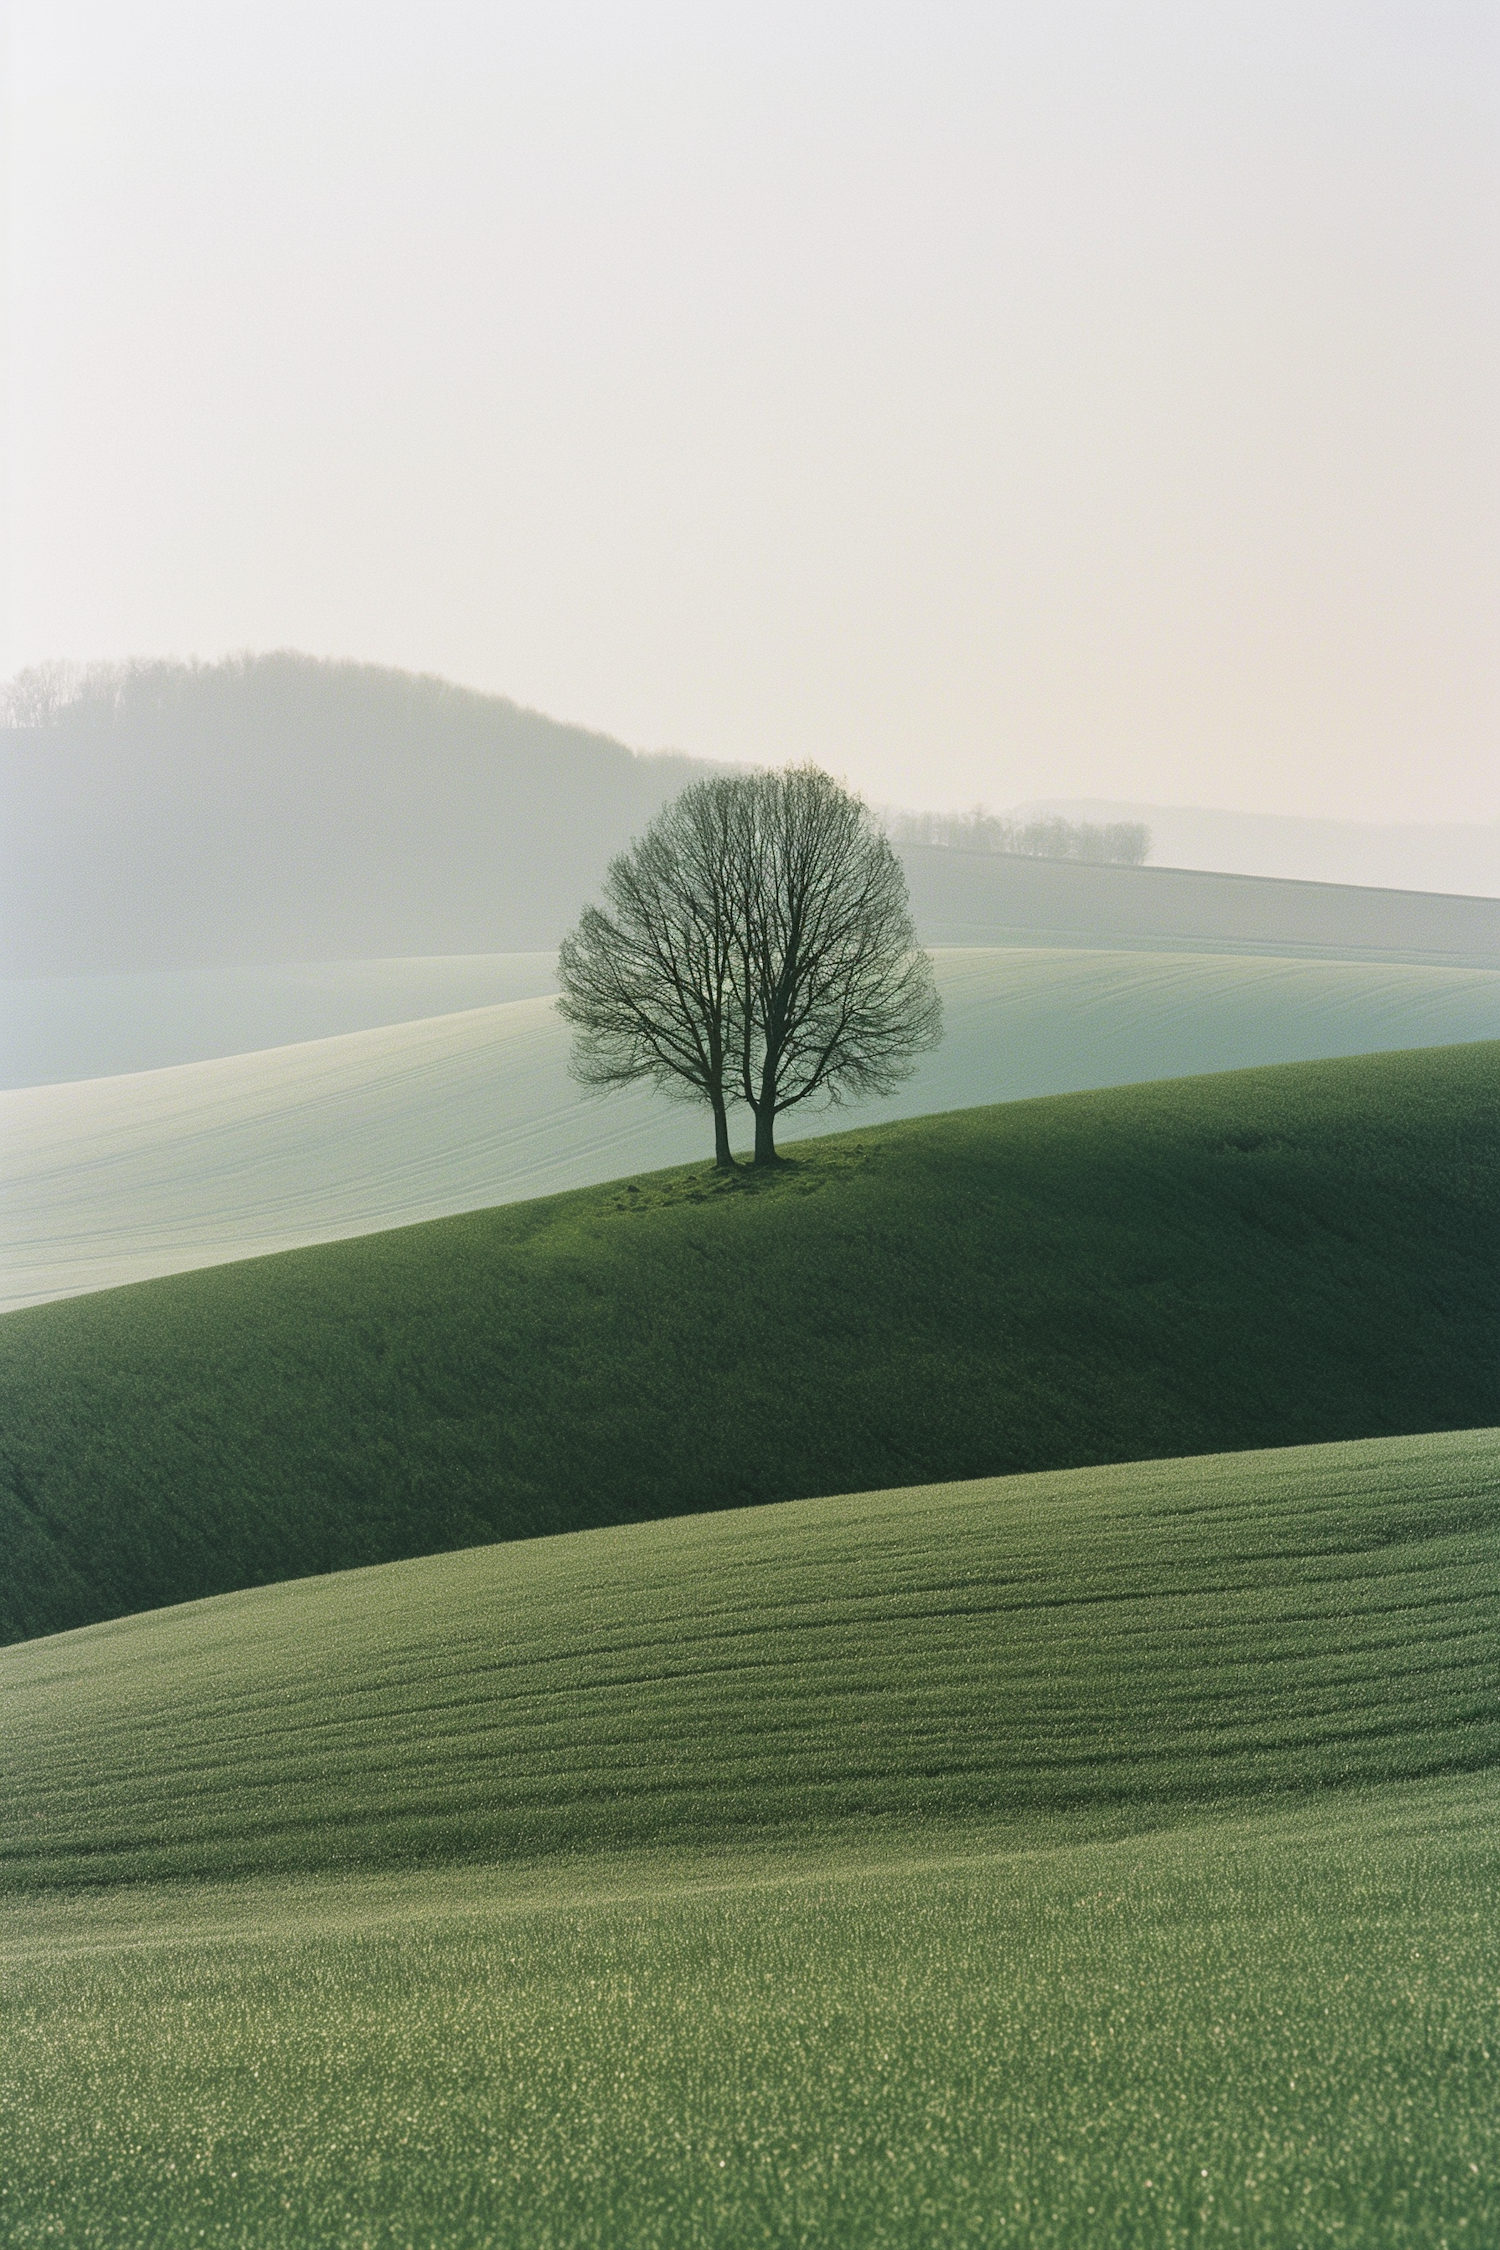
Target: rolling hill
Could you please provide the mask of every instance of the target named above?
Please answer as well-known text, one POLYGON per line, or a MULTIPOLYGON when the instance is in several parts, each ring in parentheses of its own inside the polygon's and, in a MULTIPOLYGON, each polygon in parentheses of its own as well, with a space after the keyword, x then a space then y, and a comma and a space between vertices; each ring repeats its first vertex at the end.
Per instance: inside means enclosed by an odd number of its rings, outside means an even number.
POLYGON ((9 1639, 279 1578, 507 1538, 828 1492, 1163 1455, 1479 1425, 1500 1418, 1497 1046, 1482 1044, 1184 1080, 958 1112, 809 1142, 770 1180, 689 1169, 16 1311, 0 1322, 0 1541, 10 1558, 2 1629, 9 1639))
POLYGON ((538 1856, 867 1828, 884 1821, 1175 1807, 1470 1771, 1500 1763, 1500 1681, 1490 1657, 1500 1625, 1500 1432, 1467 1433, 1163 1461, 807 1501, 499 1545, 227 1595, 21 1646, 3 1657, 0 1791, 11 1810, 0 1846, 0 1884, 20 1888, 538 1856))
POLYGON ((140 1073, 297 1044, 556 993, 556 954, 539 952, 338 961, 0 980, 0 1090, 140 1073))
POLYGON ((1109 865, 915 845, 902 850, 918 932, 928 946, 1045 945, 1292 956, 1500 968, 1500 898, 1403 891, 1156 866, 1109 865))
POLYGON ((8 811, 0 841, 0 973, 25 977, 554 947, 611 855, 703 766, 683 756, 638 757, 617 741, 439 679, 283 651, 213 664, 104 666, 26 725, 0 729, 0 792, 8 811))
POLYGON ((1500 821, 1396 823, 1307 817, 1105 799, 1042 799, 1015 806, 1012 816, 1020 820, 1055 817, 1094 824, 1141 823, 1150 830, 1154 862, 1175 868, 1209 869, 1282 879, 1495 897, 1500 894, 1500 821))
POLYGON ((1 2223, 13 2242, 512 2245, 817 2241, 905 2250, 943 2238, 1125 2250, 1144 2241, 1486 2241, 1500 2218, 1500 2056, 1492 2032, 1500 1943, 1495 1637, 1500 1620, 1500 1438, 1494 1430, 882 1493, 586 1533, 247 1592, 0 1653, 8 2013, 0 2076, 9 2122, 1 2223))
MULTIPOLYGON (((134 987, 141 1032, 149 1030, 152 984, 168 985, 162 1013, 184 1006, 183 986, 196 993, 201 1022, 305 1024, 319 1010, 376 1018, 375 1029, 200 1064, 0 1095, 0 1308, 578 1187, 698 1156, 705 1140, 701 1115, 642 1092, 590 1100, 567 1078, 567 1032, 540 997, 416 1021, 378 1022, 381 1006, 400 1012, 414 997, 546 985, 550 956, 497 956, 470 962, 361 964, 191 979, 92 980, 134 987)), ((947 1036, 895 1099, 841 1114, 856 1125, 984 1103, 1209 1071, 1500 1036, 1500 971, 1175 954, 1030 950, 939 952, 947 1036)), ((129 1026, 83 1014, 76 1037, 128 1038, 129 1026)), ((827 1112, 787 1119, 789 1140, 828 1130, 827 1112)))

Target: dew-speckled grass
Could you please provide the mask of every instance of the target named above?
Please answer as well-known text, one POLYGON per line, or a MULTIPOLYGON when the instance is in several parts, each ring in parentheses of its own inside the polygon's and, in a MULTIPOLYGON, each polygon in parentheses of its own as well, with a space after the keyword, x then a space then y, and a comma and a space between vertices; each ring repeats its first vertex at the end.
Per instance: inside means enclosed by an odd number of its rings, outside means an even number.
POLYGON ((0 1801, 5 1805, 0 2241, 116 2250, 642 2246, 993 2243, 1047 2246, 1489 2244, 1500 2213, 1500 1432, 1474 1431, 875 1494, 568 1535, 233 1594, 0 1651, 0 1801))
POLYGON ((1293 1811, 1066 1844, 1009 1832, 893 1837, 877 1848, 562 1865, 524 1877, 476 1869, 32 1899, 11 1915, 5 1961, 5 2151, 0 2236, 10 2246, 376 2250, 567 2250, 809 2243, 909 2250, 945 2241, 1098 2250, 1144 2245, 1483 2245, 1500 2239, 1500 1789, 1489 1775, 1337 1796, 1293 1811))

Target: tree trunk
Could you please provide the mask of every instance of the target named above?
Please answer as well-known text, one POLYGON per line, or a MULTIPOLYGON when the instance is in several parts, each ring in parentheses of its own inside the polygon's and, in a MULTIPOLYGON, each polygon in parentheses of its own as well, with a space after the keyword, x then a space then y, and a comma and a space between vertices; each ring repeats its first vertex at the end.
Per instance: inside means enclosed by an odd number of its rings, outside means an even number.
POLYGON ((775 1112, 768 1105, 756 1112, 755 1127, 754 1163, 758 1167, 776 1165, 781 1161, 775 1148, 774 1139, 775 1112))
POLYGON ((715 1165, 718 1170, 729 1170, 737 1168, 730 1146, 726 1106, 721 1100, 713 1104, 715 1143, 715 1165))

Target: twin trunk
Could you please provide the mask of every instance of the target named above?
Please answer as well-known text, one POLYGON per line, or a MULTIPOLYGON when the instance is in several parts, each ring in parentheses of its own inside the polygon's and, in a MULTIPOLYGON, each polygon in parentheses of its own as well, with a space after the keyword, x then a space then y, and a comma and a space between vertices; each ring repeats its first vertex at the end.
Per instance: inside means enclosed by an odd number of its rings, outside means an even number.
MULTIPOLYGON (((774 1143, 775 1114, 768 1107, 755 1116, 754 1164, 758 1166, 774 1165, 780 1161, 774 1143)), ((713 1103, 716 1169, 727 1170, 736 1168, 730 1145, 726 1105, 721 1100, 713 1103)))

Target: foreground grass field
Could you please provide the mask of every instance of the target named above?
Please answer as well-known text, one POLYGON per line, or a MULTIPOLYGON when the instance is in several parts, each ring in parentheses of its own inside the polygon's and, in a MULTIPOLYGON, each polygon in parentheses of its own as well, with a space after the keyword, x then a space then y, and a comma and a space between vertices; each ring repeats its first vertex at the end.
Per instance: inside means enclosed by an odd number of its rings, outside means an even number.
POLYGON ((0 1320, 0 1630, 11 1639, 259 1582, 491 1540, 788 1498, 1036 1468, 1489 1423, 1500 1418, 1500 1048, 1488 1043, 1159 1084, 950 1114, 804 1144, 778 1177, 722 1181, 695 1169, 24 1310, 0 1320))
POLYGON ((8 1916, 1 2236, 10 2245, 249 2246, 547 2250, 817 2243, 910 2250, 949 2241, 1089 2250, 1139 2245, 1486 2245, 1500 2237, 1500 1795, 1488 1777, 1354 1794, 1325 1806, 1070 1845, 1016 1834, 892 1841, 862 1852, 550 1872, 527 1885, 484 1871, 73 1901, 8 1916))
POLYGON ((1491 1431, 886 1494, 602 1531, 257 1591, 12 1649, 0 1657, 0 1792, 11 1811, 4 1957, 6 2150, 0 2235, 17 2244, 795 2244, 1484 2243, 1500 2228, 1500 1676, 1500 1433, 1491 1431))

